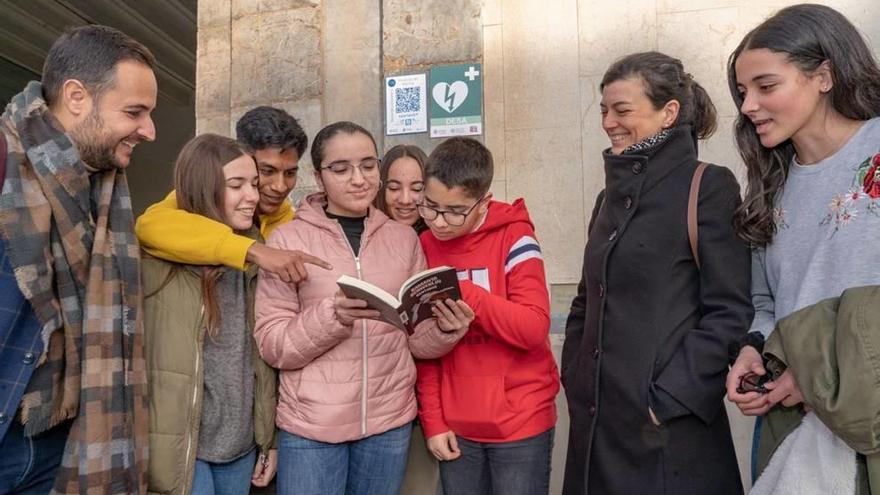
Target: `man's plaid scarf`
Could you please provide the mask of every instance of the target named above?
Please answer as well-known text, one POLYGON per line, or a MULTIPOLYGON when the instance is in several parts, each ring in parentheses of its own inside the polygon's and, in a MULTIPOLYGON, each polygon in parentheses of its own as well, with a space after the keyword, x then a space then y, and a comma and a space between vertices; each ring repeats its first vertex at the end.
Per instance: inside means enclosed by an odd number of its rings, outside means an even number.
POLYGON ((148 447, 148 418, 138 246, 133 231, 133 219, 126 175, 115 168, 89 169, 81 160, 73 144, 48 111, 39 83, 32 82, 10 102, 0 121, 9 139, 7 173, 0 201, 0 233, 4 236, 18 285, 42 324, 43 362, 36 369, 22 401, 21 418, 29 435, 43 431, 68 418, 74 418, 54 490, 59 493, 145 493, 148 447))

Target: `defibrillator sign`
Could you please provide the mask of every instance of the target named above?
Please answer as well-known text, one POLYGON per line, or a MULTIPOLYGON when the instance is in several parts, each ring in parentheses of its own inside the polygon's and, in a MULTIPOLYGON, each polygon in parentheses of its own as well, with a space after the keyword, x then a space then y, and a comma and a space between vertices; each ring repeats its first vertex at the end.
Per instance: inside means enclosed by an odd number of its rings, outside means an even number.
POLYGON ((469 135, 478 135, 482 133, 482 73, 481 64, 469 64, 435 67, 430 70, 431 101, 430 110, 430 137, 443 137, 469 135))

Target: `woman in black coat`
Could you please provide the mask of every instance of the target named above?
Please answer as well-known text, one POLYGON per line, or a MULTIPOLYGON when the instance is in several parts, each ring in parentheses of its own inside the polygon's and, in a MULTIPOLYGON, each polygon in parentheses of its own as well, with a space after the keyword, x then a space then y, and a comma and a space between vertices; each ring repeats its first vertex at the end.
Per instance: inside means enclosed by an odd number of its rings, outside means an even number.
POLYGON ((563 494, 742 494, 742 486, 723 401, 729 347, 745 333, 754 315, 750 300, 750 260, 748 248, 737 238, 731 221, 740 200, 738 183, 727 168, 709 165, 702 177, 697 204, 699 267, 689 244, 686 214, 691 181, 698 164, 696 142, 711 135, 717 125, 714 106, 703 88, 684 71, 680 61, 654 51, 627 56, 611 66, 602 80, 602 121, 612 146, 603 153, 607 185, 593 209, 580 284, 568 318, 562 358, 562 379, 569 405, 570 433, 563 494))

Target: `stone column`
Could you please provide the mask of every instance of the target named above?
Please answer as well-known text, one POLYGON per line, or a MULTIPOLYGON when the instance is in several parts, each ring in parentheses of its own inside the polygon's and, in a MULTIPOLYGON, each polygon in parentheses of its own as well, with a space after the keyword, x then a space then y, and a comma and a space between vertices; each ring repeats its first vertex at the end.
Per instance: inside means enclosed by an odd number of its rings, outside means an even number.
MULTIPOLYGON (((382 132, 380 2, 375 0, 199 0, 196 110, 197 132, 213 132, 233 137, 235 121, 246 111, 258 105, 267 105, 283 108, 299 120, 311 140, 323 125, 340 120, 351 120, 362 125, 375 134, 380 143, 382 132)), ((300 160, 301 170, 294 199, 315 189, 309 153, 300 160)))
POLYGON ((369 130, 377 141, 380 153, 383 133, 383 106, 381 67, 381 39, 380 0, 323 0, 323 6, 325 14, 324 31, 325 46, 323 59, 324 69, 324 93, 325 123, 346 120, 354 121, 369 130))
POLYGON ((195 104, 196 120, 196 134, 210 132, 228 136, 233 134, 229 120, 230 108, 230 80, 229 73, 231 57, 230 30, 231 21, 230 0, 200 0, 198 4, 198 18, 196 76, 196 100, 195 104))

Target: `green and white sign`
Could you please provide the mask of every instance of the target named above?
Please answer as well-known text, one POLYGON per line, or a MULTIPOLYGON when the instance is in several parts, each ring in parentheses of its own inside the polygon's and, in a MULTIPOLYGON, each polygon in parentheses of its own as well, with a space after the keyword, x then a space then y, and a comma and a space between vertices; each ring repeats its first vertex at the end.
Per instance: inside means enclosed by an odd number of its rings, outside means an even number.
POLYGON ((468 135, 478 135, 482 133, 482 73, 481 64, 456 65, 435 67, 430 70, 431 101, 430 110, 430 134, 431 138, 468 135))

